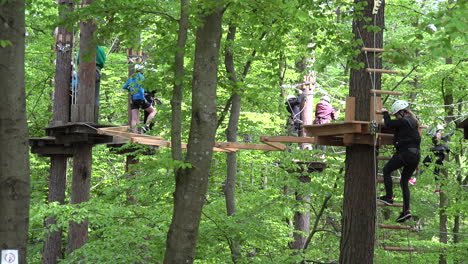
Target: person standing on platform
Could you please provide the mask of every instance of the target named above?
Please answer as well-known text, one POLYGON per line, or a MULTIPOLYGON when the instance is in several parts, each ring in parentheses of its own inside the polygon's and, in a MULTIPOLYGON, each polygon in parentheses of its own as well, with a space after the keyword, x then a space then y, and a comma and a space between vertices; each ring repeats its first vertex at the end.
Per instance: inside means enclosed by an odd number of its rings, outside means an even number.
POLYGON ((301 119, 301 111, 300 107, 302 99, 302 94, 299 94, 299 98, 294 95, 291 94, 287 96, 287 101, 285 102, 286 108, 287 110, 290 114, 289 118, 293 121, 295 130, 298 134, 300 127, 303 122, 301 119))
MULTIPOLYGON (((339 116, 339 109, 337 112, 330 103, 331 102, 330 97, 325 95, 320 98, 320 102, 315 106, 315 118, 313 122, 314 125, 326 124, 331 122, 331 120, 337 120, 339 116)), ((324 151, 326 150, 326 146, 316 145, 316 147, 314 148, 324 151)), ((319 158, 324 159, 325 159, 325 154, 323 153, 319 155, 319 158)))
POLYGON ((420 149, 421 137, 418 130, 419 124, 417 118, 409 109, 409 103, 403 100, 396 100, 392 106, 392 111, 396 119, 392 120, 389 113, 386 109, 382 109, 385 127, 387 127, 395 129, 393 143, 396 151, 391 158, 386 164, 383 169, 384 182, 386 195, 377 198, 377 200, 387 205, 392 205, 394 200, 393 195, 393 185, 391 177, 391 173, 398 169, 403 168, 401 175, 400 185, 402 190, 403 200, 403 211, 395 221, 402 223, 411 217, 410 206, 410 194, 408 182, 417 167, 420 160, 420 149))
MULTIPOLYGON (((450 152, 450 147, 446 144, 449 140, 449 138, 455 133, 449 133, 443 136, 443 126, 439 125, 434 133, 428 131, 427 135, 432 136, 433 147, 429 150, 433 153, 432 157, 431 155, 426 156, 422 163, 427 169, 429 166, 433 161, 433 155, 436 158, 435 162, 434 173, 436 182, 439 180, 440 170, 443 165, 445 158, 450 152)), ((437 195, 440 193, 438 184, 436 185, 436 190, 434 191, 437 195)), ((416 178, 409 180, 410 184, 415 184, 416 178)), ((423 170, 420 170, 419 174, 423 174, 423 170)))
POLYGON ((156 111, 152 105, 145 97, 145 91, 141 83, 144 81, 143 66, 139 65, 135 65, 135 72, 125 84, 122 88, 128 90, 131 96, 131 127, 134 128, 138 124, 139 120, 139 108, 143 109, 148 112, 148 116, 144 127, 142 127, 142 132, 146 132, 150 130, 151 119, 152 120, 156 114, 156 111))
POLYGON ((316 105, 315 110, 315 119, 312 124, 325 124, 330 123, 331 120, 337 120, 340 112, 335 110, 331 104, 330 103, 331 101, 329 96, 323 96, 320 98, 320 102, 316 105))

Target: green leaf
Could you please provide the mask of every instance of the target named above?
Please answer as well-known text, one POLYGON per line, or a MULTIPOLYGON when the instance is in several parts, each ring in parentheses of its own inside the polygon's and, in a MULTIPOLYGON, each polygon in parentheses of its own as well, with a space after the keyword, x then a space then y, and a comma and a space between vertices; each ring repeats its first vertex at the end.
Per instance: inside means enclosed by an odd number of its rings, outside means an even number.
POLYGON ((4 48, 8 46, 12 46, 12 42, 9 40, 0 40, 0 47, 3 48, 4 48))

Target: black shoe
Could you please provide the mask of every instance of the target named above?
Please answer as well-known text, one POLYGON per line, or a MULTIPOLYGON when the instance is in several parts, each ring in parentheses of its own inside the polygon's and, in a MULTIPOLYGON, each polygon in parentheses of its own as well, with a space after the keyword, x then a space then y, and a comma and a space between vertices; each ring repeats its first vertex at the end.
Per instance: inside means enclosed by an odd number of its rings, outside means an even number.
POLYGON ((401 223, 405 222, 406 220, 411 218, 412 216, 409 210, 405 210, 407 211, 401 213, 400 215, 396 220, 396 222, 401 223))
POLYGON ((146 126, 141 127, 141 133, 145 133, 149 131, 150 131, 150 127, 148 125, 144 125, 146 126))
POLYGON ((386 205, 393 205, 394 198, 393 200, 393 198, 389 198, 386 196, 380 196, 382 197, 378 197, 377 200, 378 201, 379 201, 385 204, 386 205))

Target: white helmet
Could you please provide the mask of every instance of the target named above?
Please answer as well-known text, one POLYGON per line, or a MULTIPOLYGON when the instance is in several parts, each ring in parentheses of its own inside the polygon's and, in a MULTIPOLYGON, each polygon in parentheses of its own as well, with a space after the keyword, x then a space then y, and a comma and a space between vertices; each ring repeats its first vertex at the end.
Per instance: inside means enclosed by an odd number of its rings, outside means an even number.
POLYGON ((325 101, 329 103, 331 102, 330 97, 325 95, 326 96, 323 96, 319 99, 325 101))
POLYGON ((392 113, 395 114, 400 111, 402 110, 406 110, 408 108, 409 104, 407 101, 402 100, 398 100, 394 102, 392 106, 392 113))
POLYGON ((144 66, 140 64, 135 64, 134 67, 135 72, 136 71, 140 71, 144 69, 144 66))
POLYGON ((287 100, 294 99, 298 98, 294 95, 288 95, 287 98, 287 100))

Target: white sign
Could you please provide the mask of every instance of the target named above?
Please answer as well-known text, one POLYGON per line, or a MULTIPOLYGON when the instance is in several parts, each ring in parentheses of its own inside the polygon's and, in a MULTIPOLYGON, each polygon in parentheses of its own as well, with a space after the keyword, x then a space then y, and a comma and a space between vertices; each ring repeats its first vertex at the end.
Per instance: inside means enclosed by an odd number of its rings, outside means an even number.
POLYGON ((19 263, 18 250, 2 250, 1 259, 1 264, 17 264, 19 263))

